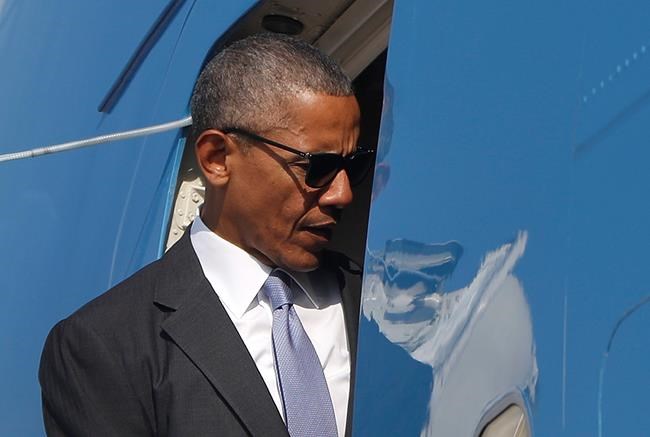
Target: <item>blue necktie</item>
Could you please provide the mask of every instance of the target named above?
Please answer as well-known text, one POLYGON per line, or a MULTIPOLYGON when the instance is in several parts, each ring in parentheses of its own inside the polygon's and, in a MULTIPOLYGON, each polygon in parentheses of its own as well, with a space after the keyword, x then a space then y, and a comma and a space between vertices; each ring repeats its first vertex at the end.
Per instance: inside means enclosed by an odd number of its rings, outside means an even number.
POLYGON ((336 421, 331 399, 321 365, 315 350, 303 327, 293 306, 293 296, 289 285, 291 280, 285 272, 274 270, 261 288, 269 298, 273 312, 272 335, 276 369, 285 412, 286 424, 291 437, 333 437, 337 436, 336 421))

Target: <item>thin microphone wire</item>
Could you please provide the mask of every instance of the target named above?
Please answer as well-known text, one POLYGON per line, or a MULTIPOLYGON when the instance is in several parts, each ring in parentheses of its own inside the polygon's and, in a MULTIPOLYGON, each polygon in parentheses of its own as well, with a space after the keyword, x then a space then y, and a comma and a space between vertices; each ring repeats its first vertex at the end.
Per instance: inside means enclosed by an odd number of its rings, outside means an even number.
POLYGON ((192 119, 190 115, 185 118, 161 124, 146 127, 122 132, 113 133, 85 139, 68 142, 60 144, 37 148, 29 150, 4 154, 0 154, 0 162, 38 157, 43 155, 57 153, 99 144, 129 139, 137 137, 155 134, 175 129, 186 127, 192 124, 192 119))

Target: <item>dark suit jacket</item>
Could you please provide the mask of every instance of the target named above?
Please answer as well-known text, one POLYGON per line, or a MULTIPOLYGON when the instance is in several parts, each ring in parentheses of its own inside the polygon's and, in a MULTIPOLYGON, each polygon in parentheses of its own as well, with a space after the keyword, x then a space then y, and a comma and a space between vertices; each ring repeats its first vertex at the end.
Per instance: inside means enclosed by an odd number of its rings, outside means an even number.
MULTIPOLYGON (((53 328, 44 347, 39 375, 42 391, 44 421, 49 436, 132 436, 159 435, 188 436, 221 435, 288 436, 285 426, 255 364, 222 305, 203 273, 187 233, 165 256, 91 302, 53 328)), ((327 256, 325 263, 335 267, 341 284, 343 305, 351 355, 352 381, 354 377, 359 306, 360 277, 344 256, 327 256)), ((351 421, 348 413, 348 435, 351 430, 351 421)), ((352 405, 352 384, 350 394, 349 413, 352 405)))

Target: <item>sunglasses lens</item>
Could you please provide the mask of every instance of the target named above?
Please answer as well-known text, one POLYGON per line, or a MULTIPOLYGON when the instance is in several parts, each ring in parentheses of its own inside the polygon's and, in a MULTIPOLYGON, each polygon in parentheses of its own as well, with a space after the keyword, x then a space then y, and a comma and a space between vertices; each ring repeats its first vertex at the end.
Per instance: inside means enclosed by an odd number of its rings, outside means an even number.
POLYGON ((316 188, 323 187, 333 180, 336 175, 343 165, 343 159, 340 155, 327 153, 323 153, 321 154, 315 154, 310 157, 310 165, 307 174, 306 181, 307 185, 316 188))
POLYGON ((360 151, 348 157, 346 168, 351 186, 355 186, 362 182, 365 177, 372 166, 374 154, 370 151, 360 151))
POLYGON ((372 166, 374 153, 371 151, 361 151, 344 158, 339 155, 327 153, 312 155, 310 159, 310 164, 306 179, 307 185, 316 188, 323 187, 332 181, 340 170, 345 166, 351 186, 355 186, 362 182, 365 177, 372 166))

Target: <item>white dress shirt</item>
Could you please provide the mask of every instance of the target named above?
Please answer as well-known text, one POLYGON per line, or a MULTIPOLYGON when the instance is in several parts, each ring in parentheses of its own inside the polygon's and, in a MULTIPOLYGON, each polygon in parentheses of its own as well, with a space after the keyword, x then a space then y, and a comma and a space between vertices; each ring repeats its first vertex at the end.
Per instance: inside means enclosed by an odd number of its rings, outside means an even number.
MULTIPOLYGON (((260 289, 273 269, 261 263, 245 251, 215 234, 197 217, 191 227, 191 241, 204 273, 226 310, 255 363, 283 419, 283 408, 275 370, 272 343, 272 311, 266 296, 260 289)), ((336 279, 333 273, 319 269, 309 273, 287 272, 299 286, 299 290, 294 290, 294 307, 308 336, 313 344, 322 366, 334 408, 339 436, 344 436, 345 430, 350 378, 350 358, 340 293, 336 279)))

